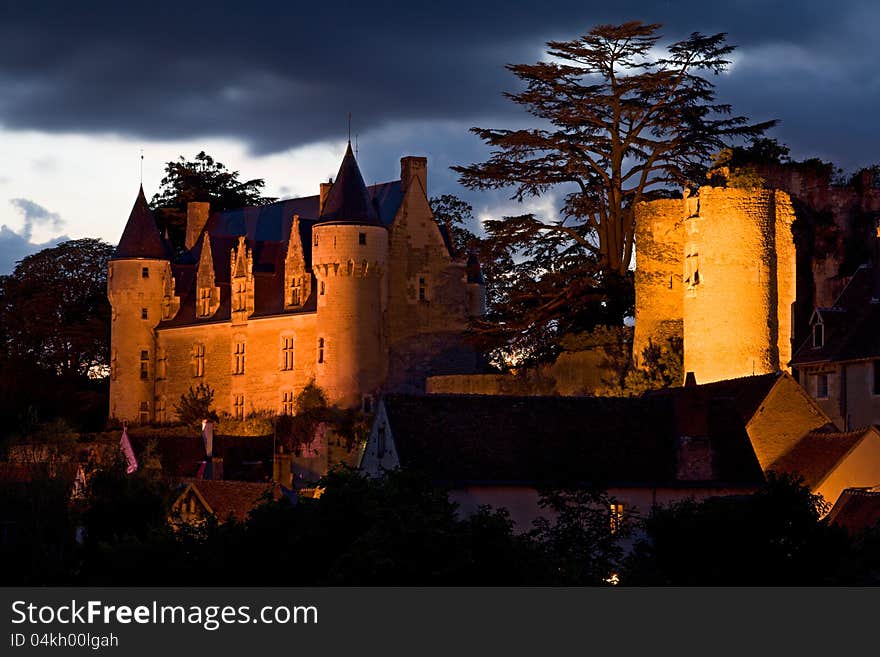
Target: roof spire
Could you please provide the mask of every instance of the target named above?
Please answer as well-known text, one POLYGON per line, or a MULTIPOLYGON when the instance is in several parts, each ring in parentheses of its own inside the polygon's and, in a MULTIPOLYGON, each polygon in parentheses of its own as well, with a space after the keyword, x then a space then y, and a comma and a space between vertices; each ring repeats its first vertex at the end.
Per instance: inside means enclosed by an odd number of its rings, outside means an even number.
POLYGON ((322 220, 338 221, 367 224, 380 224, 379 217, 365 184, 357 163, 349 140, 345 154, 334 183, 324 202, 320 216, 322 220))
POLYGON ((139 258, 168 260, 170 256, 167 245, 163 240, 152 213, 147 202, 142 185, 140 185, 138 195, 133 206, 128 220, 112 259, 135 259, 139 258))

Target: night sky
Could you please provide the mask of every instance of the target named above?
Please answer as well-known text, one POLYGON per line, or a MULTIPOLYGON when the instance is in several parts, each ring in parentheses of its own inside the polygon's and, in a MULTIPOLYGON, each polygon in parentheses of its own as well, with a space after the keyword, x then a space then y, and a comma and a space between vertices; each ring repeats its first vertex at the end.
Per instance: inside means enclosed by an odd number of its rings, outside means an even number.
POLYGON ((529 116, 500 95, 517 87, 505 64, 536 62, 547 39, 570 39, 588 31, 594 24, 638 20, 663 23, 663 34, 673 41, 693 32, 727 32, 729 42, 738 46, 729 72, 715 79, 720 99, 754 120, 780 119, 780 125, 769 134, 790 146, 794 157, 821 157, 849 170, 880 161, 880 140, 874 118, 880 103, 880 78, 874 37, 880 24, 880 4, 866 1, 810 2, 585 1, 523 2, 248 2, 231 8, 216 2, 130 3, 28 3, 0 0, 0 274, 10 272, 16 259, 67 237, 95 236, 116 243, 138 189, 141 148, 144 152, 144 187, 149 198, 158 190, 164 162, 204 150, 248 178, 265 177, 269 196, 315 195, 319 182, 334 174, 344 150, 349 111, 365 178, 369 184, 399 177, 398 158, 410 154, 429 157, 429 194, 454 193, 469 199, 482 219, 527 211, 554 212, 553 196, 517 208, 504 193, 474 193, 461 189, 448 166, 483 160, 488 152, 468 127, 523 127, 529 116))

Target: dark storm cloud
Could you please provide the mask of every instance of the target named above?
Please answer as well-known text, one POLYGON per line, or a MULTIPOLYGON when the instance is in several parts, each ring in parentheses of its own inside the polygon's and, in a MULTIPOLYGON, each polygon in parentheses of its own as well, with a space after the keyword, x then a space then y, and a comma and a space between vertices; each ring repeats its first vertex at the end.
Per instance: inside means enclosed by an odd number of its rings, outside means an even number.
POLYGON ((148 139, 229 136, 242 138, 258 153, 344 136, 347 111, 352 112, 361 135, 408 122, 452 122, 462 127, 491 120, 516 120, 519 111, 500 95, 514 85, 504 63, 534 61, 547 38, 572 38, 598 23, 635 19, 663 22, 668 36, 679 38, 691 31, 727 31, 745 59, 722 84, 731 102, 757 119, 780 118, 785 121, 779 135, 798 149, 831 144, 846 157, 877 146, 877 136, 845 131, 864 120, 880 95, 872 54, 878 11, 869 2, 786 2, 624 1, 612 4, 568 0, 544 3, 506 1, 422 3, 409 2, 237 3, 234 8, 217 2, 157 3, 12 3, 0 4, 0 124, 16 129, 124 134, 148 139), (749 65, 748 53, 769 53, 767 60, 749 65))
POLYGON ((15 269, 16 263, 27 256, 46 248, 52 247, 70 239, 67 235, 51 239, 41 244, 34 244, 21 234, 4 225, 0 225, 0 275, 10 274, 15 269))

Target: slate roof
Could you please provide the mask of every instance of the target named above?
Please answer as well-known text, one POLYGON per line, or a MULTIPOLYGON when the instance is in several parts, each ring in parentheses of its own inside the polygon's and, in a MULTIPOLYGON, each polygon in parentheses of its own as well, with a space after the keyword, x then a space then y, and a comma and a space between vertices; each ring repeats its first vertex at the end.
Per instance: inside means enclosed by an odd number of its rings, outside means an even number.
POLYGON ((168 259, 172 256, 170 246, 160 233, 141 186, 120 240, 113 255, 111 260, 140 258, 151 259, 168 259))
POLYGON ((249 512, 263 502, 266 495, 270 494, 273 500, 280 499, 282 493, 280 485, 271 482, 265 483, 255 483, 239 481, 211 480, 197 480, 188 482, 190 486, 196 490, 208 505, 218 520, 223 521, 232 516, 235 520, 242 521, 246 520, 249 512))
MULTIPOLYGON (((448 482, 537 483, 577 482, 603 486, 695 485, 676 480, 678 438, 674 405, 671 398, 514 397, 467 395, 433 395, 423 396, 387 395, 384 402, 401 467, 423 471, 434 479, 448 482)), ((706 422, 714 451, 715 481, 724 481, 730 486, 753 486, 763 481, 763 476, 742 422, 738 422, 731 412, 716 412, 716 417, 706 422)))
POLYGON ((768 469, 783 473, 802 475, 804 484, 814 490, 834 469, 840 462, 864 437, 871 428, 848 432, 839 432, 816 430, 809 432, 786 453, 775 461, 768 469))
MULTIPOLYGON (((223 457, 224 476, 230 479, 260 481, 272 474, 273 442, 272 436, 228 436, 215 434, 213 445, 214 455, 223 457)), ((206 458, 203 440, 199 432, 194 430, 191 436, 155 436, 147 434, 139 434, 137 428, 133 428, 128 431, 131 443, 139 462, 144 463, 143 454, 149 441, 154 441, 162 467, 163 473, 167 476, 179 478, 190 478, 196 476, 201 462, 206 458)))
POLYGON ((872 489, 849 488, 843 491, 829 513, 828 518, 829 522, 845 528, 852 534, 876 526, 880 520, 880 490, 872 489))
POLYGON ((813 347, 811 334, 796 351, 791 361, 791 365, 802 365, 814 363, 846 361, 880 357, 880 303, 873 303, 875 268, 869 265, 860 267, 836 300, 833 307, 815 309, 824 326, 824 339, 822 347, 813 347))
POLYGON ((700 422, 707 417, 706 411, 713 400, 725 400, 730 403, 744 423, 748 423, 759 410, 762 404, 778 381, 785 374, 779 372, 725 380, 689 387, 682 387, 646 392, 643 397, 671 397, 676 399, 682 413, 681 420, 686 425, 681 427, 684 432, 699 436, 704 430, 699 427, 687 426, 700 422))
POLYGON ((320 217, 321 221, 348 222, 363 224, 372 224, 381 225, 378 212, 366 187, 349 142, 343 159, 334 182, 326 198, 320 217))

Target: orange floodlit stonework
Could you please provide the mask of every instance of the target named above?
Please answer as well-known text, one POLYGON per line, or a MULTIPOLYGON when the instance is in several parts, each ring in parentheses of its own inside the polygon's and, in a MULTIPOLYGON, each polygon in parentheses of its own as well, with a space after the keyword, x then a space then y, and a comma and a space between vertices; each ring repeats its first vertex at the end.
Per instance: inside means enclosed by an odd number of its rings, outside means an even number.
POLYGON ((345 406, 370 405, 374 395, 385 389, 420 391, 427 375, 473 371, 475 357, 462 339, 470 317, 483 313, 485 293, 479 270, 455 253, 433 219, 427 197, 427 164, 424 157, 403 157, 400 180, 366 187, 349 145, 334 184, 323 183, 319 195, 215 214, 205 203, 190 203, 184 255, 172 258, 169 244, 159 233, 141 190, 108 271, 108 293, 112 306, 110 416, 135 422, 174 421, 174 405, 190 387, 203 383, 213 388, 215 409, 240 417, 256 412, 290 413, 295 395, 313 379, 333 403, 345 406))

